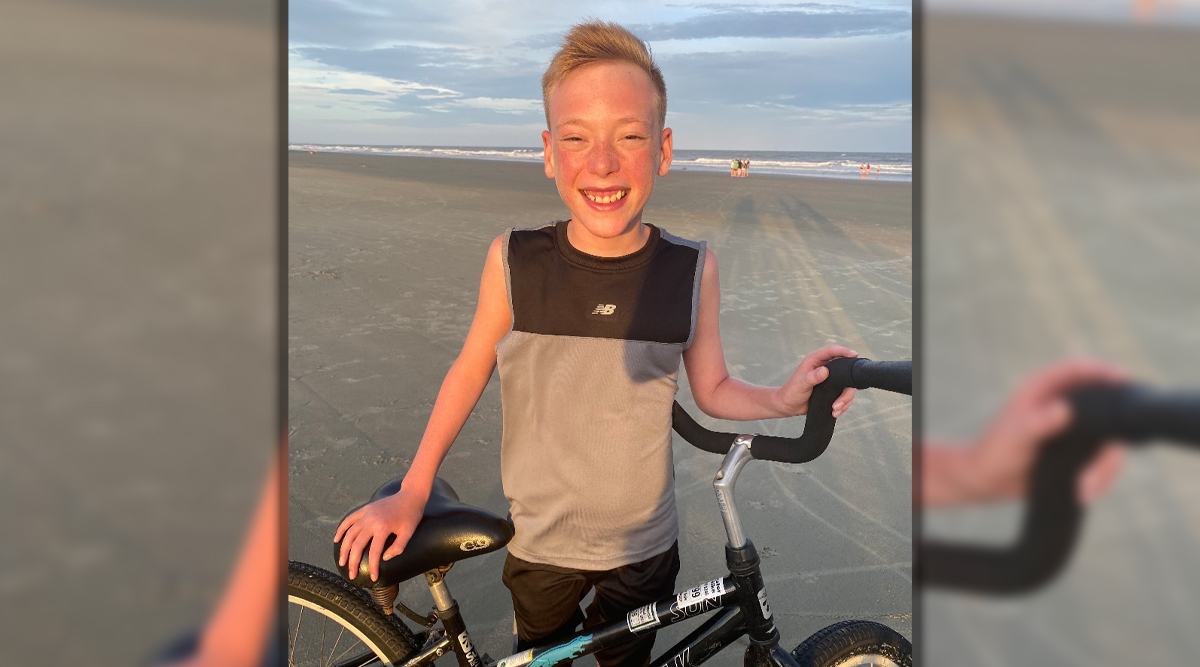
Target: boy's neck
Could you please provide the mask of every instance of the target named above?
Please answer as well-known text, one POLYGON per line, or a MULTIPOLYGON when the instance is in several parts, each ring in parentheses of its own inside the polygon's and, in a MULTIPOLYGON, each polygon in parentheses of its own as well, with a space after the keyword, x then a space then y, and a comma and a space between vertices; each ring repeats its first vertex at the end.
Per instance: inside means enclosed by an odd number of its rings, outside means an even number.
POLYGON ((601 257, 620 257, 632 254, 643 248, 650 236, 650 228, 639 220, 630 230, 612 238, 604 238, 596 236, 587 231, 583 226, 573 219, 568 222, 567 229, 567 239, 573 248, 586 254, 601 257))

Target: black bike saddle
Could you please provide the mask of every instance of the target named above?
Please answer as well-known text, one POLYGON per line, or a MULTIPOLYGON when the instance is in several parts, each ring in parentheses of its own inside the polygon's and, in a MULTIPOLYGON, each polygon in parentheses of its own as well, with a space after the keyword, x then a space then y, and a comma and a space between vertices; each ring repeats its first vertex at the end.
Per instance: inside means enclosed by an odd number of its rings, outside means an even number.
MULTIPOLYGON (((457 561, 495 551, 505 546, 513 538, 514 530, 510 521, 478 508, 461 503, 452 487, 440 478, 436 478, 421 521, 401 554, 380 562, 379 581, 370 579, 367 554, 370 546, 364 550, 357 572, 352 576, 346 566, 338 566, 339 573, 356 585, 373 588, 389 587, 428 571, 457 561)), ((386 482, 374 493, 369 501, 350 510, 347 515, 371 502, 396 493, 401 489, 402 477, 386 482)), ((340 543, 334 543, 335 564, 339 559, 340 543)), ((385 543, 385 550, 396 538, 392 534, 385 543)))

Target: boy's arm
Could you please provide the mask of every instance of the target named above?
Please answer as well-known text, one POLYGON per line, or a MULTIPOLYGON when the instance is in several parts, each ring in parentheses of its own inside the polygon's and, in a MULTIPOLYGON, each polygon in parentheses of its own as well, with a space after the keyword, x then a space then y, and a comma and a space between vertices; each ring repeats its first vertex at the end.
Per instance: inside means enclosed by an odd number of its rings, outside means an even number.
POLYGON ((357 564, 368 542, 370 546, 368 563, 372 579, 377 579, 380 558, 388 559, 402 552, 420 520, 438 468, 490 379, 496 363, 495 346, 510 328, 511 320, 502 262, 502 236, 491 243, 484 266, 477 309, 463 348, 444 379, 419 447, 399 492, 363 507, 345 518, 335 534, 335 542, 341 541, 339 564, 357 564), (384 554, 383 545, 391 533, 398 537, 384 554))
MULTIPOLYGON (((720 303, 719 271, 715 254, 708 249, 702 275, 696 333, 692 344, 683 354, 687 375, 696 404, 705 413, 715 418, 744 421, 793 416, 805 414, 812 387, 824 380, 829 372, 823 366, 834 358, 858 356, 855 351, 839 346, 827 346, 805 356, 794 374, 780 387, 766 387, 749 384, 730 376, 724 356, 719 327, 720 303)), ((856 390, 847 388, 833 404, 833 416, 837 417, 846 412, 856 390)))

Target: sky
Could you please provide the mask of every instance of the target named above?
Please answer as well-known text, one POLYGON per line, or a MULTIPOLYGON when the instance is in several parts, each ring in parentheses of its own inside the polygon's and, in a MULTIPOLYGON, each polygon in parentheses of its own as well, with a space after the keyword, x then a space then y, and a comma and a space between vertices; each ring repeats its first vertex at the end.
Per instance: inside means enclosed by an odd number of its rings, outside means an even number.
POLYGON ((590 17, 621 23, 649 43, 668 85, 668 124, 674 131, 675 149, 910 152, 912 144, 912 13, 910 3, 897 0, 843 0, 836 2, 657 3, 605 1, 583 4, 550 0, 398 2, 394 0, 290 0, 289 5, 289 143, 451 146, 503 146, 540 148, 545 125, 539 80, 567 28, 590 17))
POLYGON ((1013 16, 1025 18, 1057 20, 1094 21, 1113 23, 1131 23, 1140 9, 1144 14, 1140 17, 1144 21, 1162 24, 1177 24, 1193 27, 1200 23, 1200 0, 926 0, 923 4, 927 11, 951 11, 1013 16))

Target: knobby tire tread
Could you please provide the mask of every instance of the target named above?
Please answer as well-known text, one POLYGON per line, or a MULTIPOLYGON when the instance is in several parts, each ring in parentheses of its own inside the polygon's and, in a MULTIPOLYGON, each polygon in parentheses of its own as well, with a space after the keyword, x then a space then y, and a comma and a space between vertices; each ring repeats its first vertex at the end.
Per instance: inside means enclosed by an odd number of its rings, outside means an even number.
POLYGON ((384 615, 377 605, 363 589, 350 583, 341 576, 302 562, 289 561, 288 580, 288 594, 319 604, 331 612, 352 623, 388 654, 386 658, 396 664, 403 662, 418 648, 416 639, 407 626, 393 616, 384 615))
POLYGON ((902 667, 912 667, 912 644, 899 633, 885 625, 870 621, 848 620, 828 626, 814 634, 794 649, 791 655, 801 667, 829 667, 854 656, 873 653, 883 655, 902 667))

